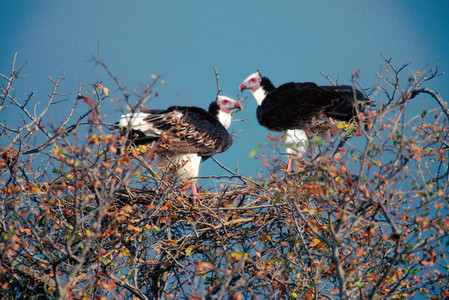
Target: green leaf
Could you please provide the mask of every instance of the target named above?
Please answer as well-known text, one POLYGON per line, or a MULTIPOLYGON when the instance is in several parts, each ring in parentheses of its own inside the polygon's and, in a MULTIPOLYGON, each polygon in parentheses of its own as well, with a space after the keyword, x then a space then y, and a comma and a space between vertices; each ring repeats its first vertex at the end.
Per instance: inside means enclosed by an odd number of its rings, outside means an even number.
POLYGON ((252 159, 256 154, 256 153, 260 148, 260 146, 258 146, 252 150, 249 154, 249 158, 252 159))
POLYGON ((364 286, 364 284, 362 282, 358 281, 354 283, 354 285, 360 288, 363 288, 364 286))
POLYGON ((351 124, 350 124, 347 129, 346 134, 348 135, 352 133, 354 129, 353 125, 351 124))
POLYGON ((323 142, 321 137, 316 135, 314 137, 313 135, 312 142, 321 147, 324 146, 324 142, 323 142))

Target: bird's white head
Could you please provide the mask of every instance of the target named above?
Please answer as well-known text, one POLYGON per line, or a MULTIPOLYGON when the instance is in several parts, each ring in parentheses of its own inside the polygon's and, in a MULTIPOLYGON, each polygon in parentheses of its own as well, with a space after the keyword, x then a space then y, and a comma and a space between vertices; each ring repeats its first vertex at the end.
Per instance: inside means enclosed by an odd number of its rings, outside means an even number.
POLYGON ((260 88, 261 81, 262 77, 258 70, 257 71, 249 76, 240 84, 239 89, 241 92, 245 90, 248 90, 254 93, 256 91, 260 88))
POLYGON ((230 113, 234 110, 237 109, 241 110, 242 108, 241 103, 229 97, 225 96, 218 95, 216 101, 217 103, 220 108, 220 110, 226 113, 230 113))
POLYGON ((219 107, 219 111, 217 113, 217 117, 221 124, 222 123, 225 128, 229 128, 231 124, 232 119, 231 112, 235 110, 236 109, 241 110, 242 108, 241 103, 229 97, 225 96, 218 95, 216 101, 219 107))
POLYGON ((261 104, 265 98, 267 93, 263 87, 261 86, 262 78, 261 74, 257 71, 249 76, 240 84, 239 88, 241 92, 245 90, 247 90, 251 91, 259 106, 261 104))

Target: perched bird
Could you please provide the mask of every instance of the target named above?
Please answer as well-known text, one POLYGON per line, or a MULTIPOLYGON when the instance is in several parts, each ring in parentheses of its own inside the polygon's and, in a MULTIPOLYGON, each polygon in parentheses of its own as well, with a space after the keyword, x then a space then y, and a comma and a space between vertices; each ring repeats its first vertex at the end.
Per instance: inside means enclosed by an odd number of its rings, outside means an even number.
POLYGON ((356 106, 365 101, 364 95, 359 91, 350 86, 345 85, 341 86, 319 86, 311 82, 298 83, 292 82, 286 83, 276 88, 267 77, 263 77, 258 71, 249 76, 240 84, 239 88, 241 92, 247 90, 251 91, 258 104, 257 113, 258 122, 263 126, 273 131, 286 131, 286 136, 287 152, 289 156, 287 167, 287 172, 292 172, 293 168, 293 157, 300 158, 305 155, 307 149, 308 141, 306 130, 313 130, 317 123, 313 121, 324 117, 348 122, 355 117, 357 111, 356 106))
POLYGON ((209 105, 209 112, 199 107, 187 106, 173 106, 163 110, 149 109, 140 111, 139 113, 122 115, 119 124, 123 132, 129 132, 128 139, 133 145, 146 145, 154 148, 159 157, 160 163, 168 169, 174 167, 179 178, 188 182, 194 196, 198 195, 196 179, 199 173, 199 166, 201 162, 214 155, 226 151, 233 144, 233 137, 227 130, 231 124, 232 118, 231 113, 236 109, 243 109, 240 103, 228 97, 219 95, 216 100, 209 105))

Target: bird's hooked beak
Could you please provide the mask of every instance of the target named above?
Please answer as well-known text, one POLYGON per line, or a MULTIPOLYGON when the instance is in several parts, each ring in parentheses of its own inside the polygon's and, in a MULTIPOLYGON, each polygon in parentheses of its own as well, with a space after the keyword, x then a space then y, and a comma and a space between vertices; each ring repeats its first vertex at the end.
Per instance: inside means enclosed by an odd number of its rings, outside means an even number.
POLYGON ((240 101, 238 101, 234 104, 234 108, 240 110, 242 110, 242 106, 240 101))
POLYGON ((247 89, 247 86, 245 82, 244 82, 240 84, 239 87, 240 92, 241 92, 246 89, 247 89))

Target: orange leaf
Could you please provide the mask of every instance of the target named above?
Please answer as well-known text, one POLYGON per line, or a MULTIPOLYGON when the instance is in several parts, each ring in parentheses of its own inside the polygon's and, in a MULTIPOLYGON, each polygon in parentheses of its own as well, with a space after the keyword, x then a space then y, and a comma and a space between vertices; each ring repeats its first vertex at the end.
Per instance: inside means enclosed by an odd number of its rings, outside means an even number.
POLYGON ((337 174, 337 170, 334 166, 330 166, 329 171, 329 175, 332 176, 336 176, 337 174))
POLYGON ((320 244, 320 240, 316 238, 309 244, 309 246, 314 247, 320 244))
POLYGON ((363 248, 358 248, 357 251, 356 256, 358 257, 363 256, 367 254, 367 250, 366 252, 363 248))
POLYGON ((277 139, 277 138, 270 134, 270 135, 267 136, 270 141, 276 141, 277 139))
POLYGON ((142 231, 142 228, 136 227, 132 225, 129 224, 127 228, 129 230, 138 232, 142 231))
POLYGON ((370 194, 366 186, 365 185, 361 185, 360 188, 360 190, 364 192, 365 196, 365 197, 369 198, 370 196, 370 194))
POLYGON ((198 268, 201 270, 206 269, 211 269, 211 270, 215 268, 216 267, 212 264, 208 262, 202 262, 198 264, 198 268))
POLYGON ((21 242, 20 238, 16 235, 12 235, 11 237, 11 241, 15 242, 16 243, 20 243, 21 242))
POLYGON ((168 244, 172 244, 170 245, 176 246, 176 241, 174 240, 164 240, 163 242, 168 244))
POLYGON ((33 187, 35 186, 31 187, 31 192, 34 193, 42 193, 42 191, 37 187, 33 187))

